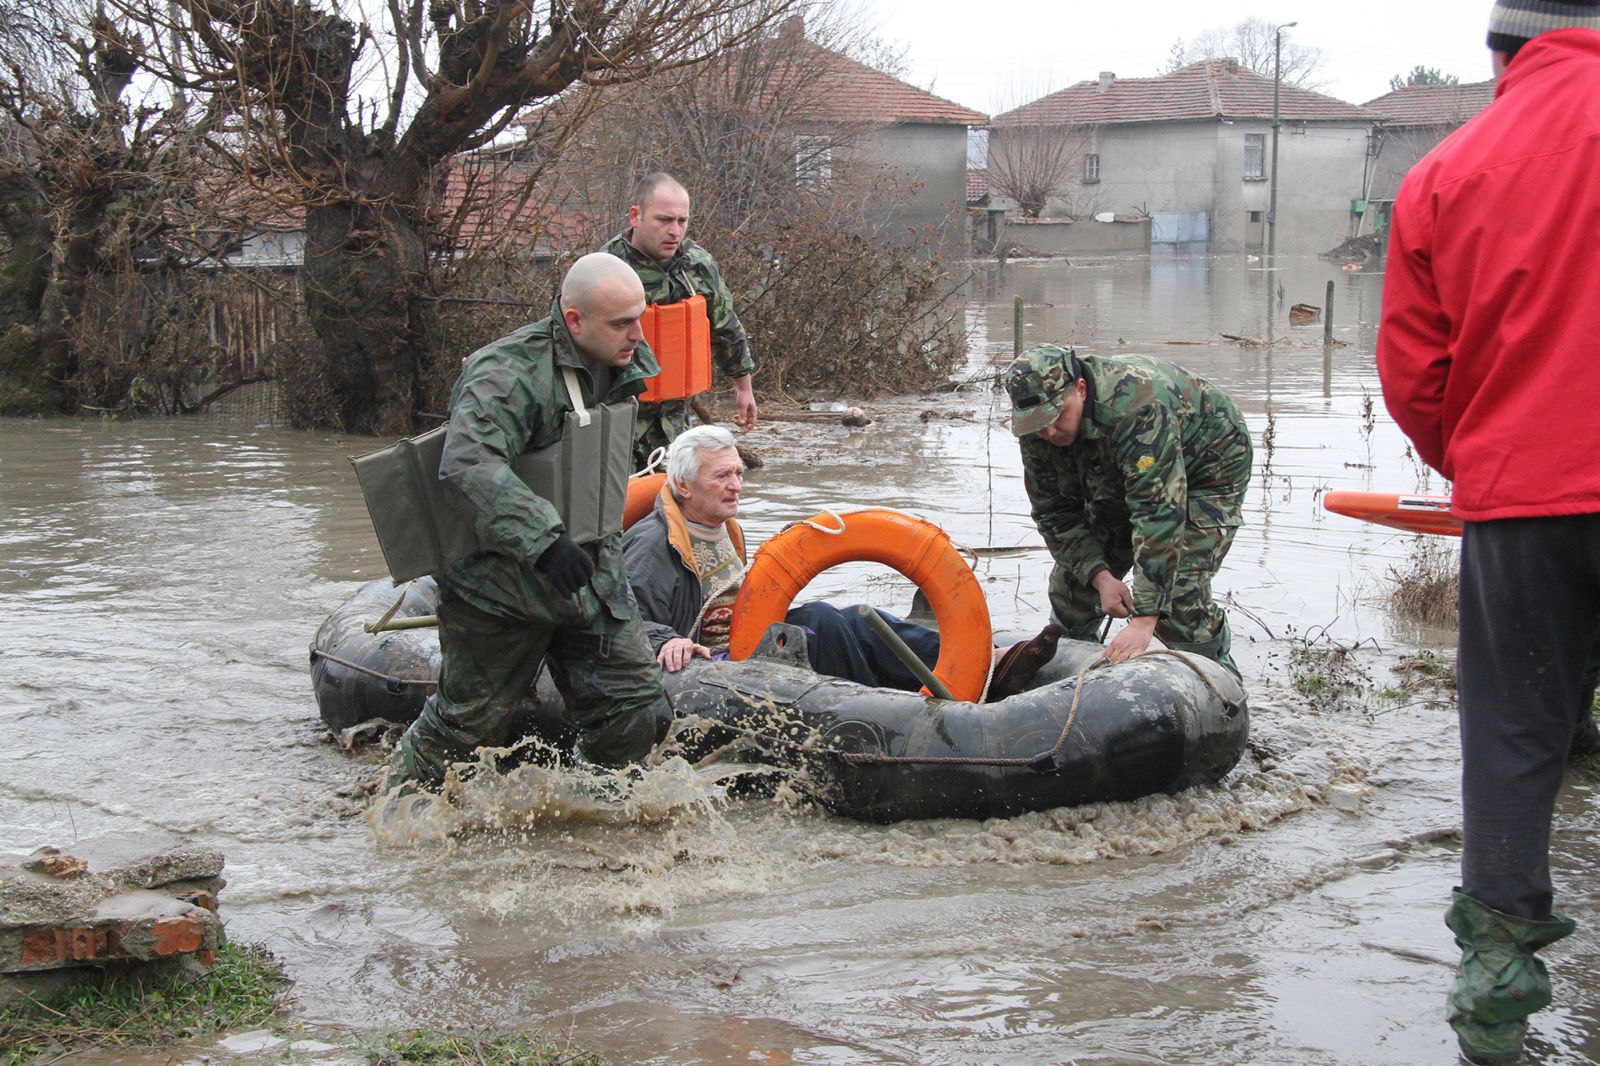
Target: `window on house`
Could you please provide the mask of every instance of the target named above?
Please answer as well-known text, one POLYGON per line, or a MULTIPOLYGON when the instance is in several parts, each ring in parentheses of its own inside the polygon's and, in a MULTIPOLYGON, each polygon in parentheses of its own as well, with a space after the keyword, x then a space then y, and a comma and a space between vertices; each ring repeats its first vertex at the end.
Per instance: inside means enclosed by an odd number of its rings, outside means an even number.
POLYGON ((1089 154, 1085 156, 1084 177, 1084 183, 1092 183, 1100 181, 1100 154, 1089 154))
POLYGON ((1264 212, 1257 210, 1248 211, 1249 222, 1253 224, 1258 224, 1262 222, 1264 214, 1264 212))
POLYGON ((795 158, 795 178, 797 187, 818 190, 826 187, 832 179, 832 142, 830 138, 812 135, 798 135, 794 138, 795 158))
POLYGON ((1244 142, 1243 176, 1245 180, 1262 180, 1265 176, 1265 134, 1245 134, 1244 142))

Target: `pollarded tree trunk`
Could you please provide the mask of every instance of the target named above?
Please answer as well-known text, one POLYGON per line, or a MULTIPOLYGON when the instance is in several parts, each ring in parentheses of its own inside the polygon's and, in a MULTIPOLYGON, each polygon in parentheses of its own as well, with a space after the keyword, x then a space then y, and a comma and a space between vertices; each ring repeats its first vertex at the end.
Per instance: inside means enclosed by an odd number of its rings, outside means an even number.
POLYGON ((0 267, 0 332, 14 325, 35 326, 49 279, 51 234, 36 191, 31 183, 22 178, 19 171, 16 182, 0 177, 0 230, 4 231, 9 244, 9 251, 0 267))
POLYGON ((424 243, 409 212, 392 203, 382 206, 341 203, 308 210, 302 287, 309 321, 322 343, 326 370, 339 402, 341 426, 348 431, 369 434, 405 434, 411 432, 421 355, 417 339, 424 335, 423 318, 432 313, 430 305, 421 300, 426 274, 424 243))

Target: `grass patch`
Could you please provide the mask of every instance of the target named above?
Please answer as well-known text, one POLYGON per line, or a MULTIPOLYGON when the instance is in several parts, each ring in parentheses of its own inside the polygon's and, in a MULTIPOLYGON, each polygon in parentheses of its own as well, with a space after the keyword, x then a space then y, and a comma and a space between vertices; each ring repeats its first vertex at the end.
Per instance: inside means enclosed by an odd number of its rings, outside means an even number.
POLYGON ((1392 607, 1402 616, 1426 625, 1452 628, 1457 622, 1459 590, 1459 569, 1458 550, 1447 538, 1420 534, 1415 540, 1415 549, 1408 563, 1389 567, 1388 576, 1393 589, 1392 607))
POLYGON ((1297 693, 1326 710, 1360 709, 1373 681, 1368 671, 1356 660, 1355 653, 1360 645, 1346 646, 1333 641, 1314 642, 1297 639, 1289 646, 1288 677, 1290 685, 1297 693))
POLYGON ((607 1060, 596 1054, 557 1044, 545 1038, 543 1034, 496 1036, 471 1033, 451 1033, 429 1030, 415 1030, 387 1035, 375 1049, 367 1051, 367 1062, 373 1066, 525 1066, 606 1066, 607 1060))
POLYGON ((179 1042, 227 1030, 260 1025, 277 1015, 290 982, 275 958, 262 946, 224 942, 217 951, 217 964, 208 974, 196 975, 169 971, 157 976, 111 977, 77 986, 48 1001, 13 1004, 0 1011, 0 1066, 20 1066, 48 1053, 52 1059, 66 1053, 105 1047, 169 1047, 179 1042))

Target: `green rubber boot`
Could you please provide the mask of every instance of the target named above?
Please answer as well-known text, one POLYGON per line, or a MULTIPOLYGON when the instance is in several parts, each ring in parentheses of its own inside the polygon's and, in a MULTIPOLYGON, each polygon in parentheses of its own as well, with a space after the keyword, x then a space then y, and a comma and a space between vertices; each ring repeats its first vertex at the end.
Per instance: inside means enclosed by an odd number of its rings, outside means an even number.
POLYGON ((1501 913, 1456 890, 1445 920, 1463 954, 1448 999, 1448 1020, 1457 1034, 1461 1052, 1471 1062, 1481 1064, 1512 1063, 1520 1054, 1527 1029, 1526 1018, 1553 1001, 1546 967, 1534 952, 1571 934, 1576 927, 1574 921, 1558 914, 1546 921, 1529 920, 1501 913))
POLYGON ((407 795, 425 791, 432 792, 438 790, 440 782, 428 776, 426 765, 418 758, 414 747, 410 742, 413 734, 408 730, 396 748, 388 764, 386 775, 380 791, 386 794, 400 788, 407 795))
POLYGON ((1189 652, 1211 659, 1220 665, 1242 684, 1242 677, 1239 669, 1231 657, 1231 632, 1225 615, 1217 632, 1208 640, 1198 643, 1175 643, 1168 646, 1172 650, 1189 652))

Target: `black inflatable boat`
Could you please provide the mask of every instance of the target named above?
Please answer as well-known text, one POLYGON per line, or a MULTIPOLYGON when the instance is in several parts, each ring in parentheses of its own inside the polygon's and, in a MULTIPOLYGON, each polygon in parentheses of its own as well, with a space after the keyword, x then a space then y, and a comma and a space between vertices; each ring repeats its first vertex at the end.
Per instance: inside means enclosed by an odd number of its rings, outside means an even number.
MULTIPOLYGON (((1066 641, 1026 691, 990 705, 950 701, 819 676, 807 667, 803 631, 775 624, 750 659, 696 663, 665 680, 676 714, 688 724, 674 734, 690 760, 718 754, 805 769, 799 779, 819 803, 837 814, 875 822, 942 817, 986 818, 1103 800, 1123 800, 1216 782, 1237 763, 1249 733, 1245 693, 1234 678, 1208 659, 1168 652, 1151 653, 1125 663, 1089 669, 1103 650, 1097 645, 1066 641)), ((375 718, 407 723, 416 717, 438 673, 440 654, 434 628, 367 630, 390 610, 400 593, 385 579, 365 584, 323 623, 311 648, 311 673, 321 717, 335 731, 375 718)), ((559 695, 545 675, 530 698, 525 728, 565 745, 559 695)), ((410 584, 385 625, 433 614, 438 592, 430 578, 410 584)))

